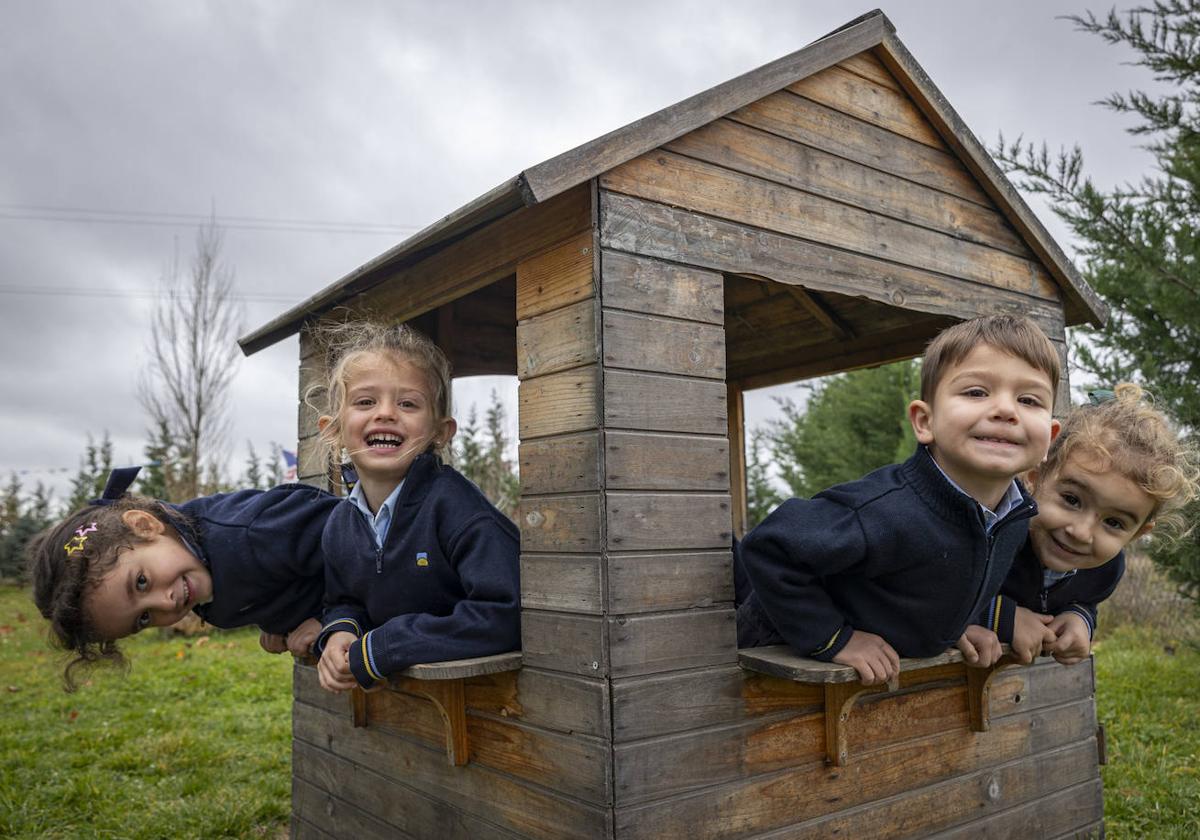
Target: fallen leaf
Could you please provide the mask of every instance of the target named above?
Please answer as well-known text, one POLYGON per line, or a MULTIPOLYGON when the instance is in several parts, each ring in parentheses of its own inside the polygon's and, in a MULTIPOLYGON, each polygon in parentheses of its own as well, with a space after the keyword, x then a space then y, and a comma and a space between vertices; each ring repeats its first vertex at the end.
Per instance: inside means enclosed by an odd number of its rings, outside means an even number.
POLYGON ((184 659, 186 655, 186 650, 181 648, 176 654, 175 657, 177 659, 184 659))
POLYGON ((78 710, 71 710, 68 715, 68 721, 73 722, 78 718, 79 714, 78 710))
POLYGON ((16 693, 21 691, 21 687, 14 685, 7 686, 7 691, 11 693, 16 693))
POLYGON ((10 625, 0 625, 0 635, 7 635, 13 632, 13 627, 10 625))
POLYGON ((202 646, 209 642, 210 638, 209 636, 203 636, 196 639, 195 644, 196 647, 202 646))
POLYGON ((22 623, 26 622, 27 618, 23 612, 16 613, 16 618, 17 622, 22 623))

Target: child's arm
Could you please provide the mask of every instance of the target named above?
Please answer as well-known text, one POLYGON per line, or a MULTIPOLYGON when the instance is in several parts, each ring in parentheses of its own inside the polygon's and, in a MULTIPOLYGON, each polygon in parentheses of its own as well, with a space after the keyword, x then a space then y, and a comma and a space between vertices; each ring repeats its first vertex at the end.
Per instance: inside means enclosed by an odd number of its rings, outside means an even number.
POLYGON ((321 632, 322 624, 317 618, 308 618, 286 635, 286 649, 298 657, 307 655, 321 632))
POLYGON ((998 661, 1002 654, 1001 644, 996 634, 983 626, 973 624, 968 626, 956 644, 969 666, 983 668, 990 667, 998 661))
POLYGON ((1087 658, 1091 649, 1091 634, 1089 625, 1079 611, 1069 610, 1054 617, 1047 628, 1057 636, 1049 646, 1049 651, 1059 663, 1066 665, 1076 664, 1087 658))
POLYGON ((834 661, 856 633, 830 599, 822 584, 822 577, 847 570, 861 563, 865 556, 865 540, 855 512, 827 499, 791 499, 779 507, 742 540, 741 551, 746 571, 764 610, 779 633, 796 652, 823 661, 834 661))
POLYGON ((1053 644, 1055 637, 1054 631, 1048 626, 1052 620, 1051 616, 1038 613, 1023 607, 1016 607, 1013 626, 1012 651, 1019 661, 1029 665, 1047 647, 1053 644))
POLYGON ((514 650, 520 647, 519 539, 514 527, 496 511, 475 516, 447 541, 448 554, 466 594, 448 615, 413 613, 399 615, 364 634, 359 642, 348 647, 348 666, 360 686, 367 687, 415 663, 479 657, 514 650))

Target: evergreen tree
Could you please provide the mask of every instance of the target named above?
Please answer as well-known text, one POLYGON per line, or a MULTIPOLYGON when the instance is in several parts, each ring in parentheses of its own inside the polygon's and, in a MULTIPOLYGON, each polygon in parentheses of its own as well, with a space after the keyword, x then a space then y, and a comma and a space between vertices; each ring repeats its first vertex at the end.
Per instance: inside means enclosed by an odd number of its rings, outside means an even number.
MULTIPOLYGON (((1085 279, 1113 307, 1107 324, 1100 330, 1084 330, 1085 338, 1072 346, 1089 382, 1107 387, 1124 380, 1140 381, 1193 435, 1200 426, 1200 107, 1200 3, 1171 0, 1097 18, 1091 14, 1070 18, 1080 30, 1135 50, 1137 64, 1147 68, 1166 89, 1111 94, 1101 104, 1134 120, 1128 131, 1142 141, 1154 159, 1153 170, 1136 183, 1105 190, 1086 175, 1080 147, 1053 154, 1021 139, 1006 145, 1002 137, 994 155, 1022 189, 1044 196, 1055 213, 1067 223, 1077 240, 1076 251, 1085 279)), ((1168 553, 1156 549, 1155 555, 1194 596, 1200 595, 1200 544, 1194 539, 1168 553)))
POLYGON ((242 486, 248 489, 267 489, 270 485, 251 440, 247 440, 247 458, 245 472, 242 478, 242 486))
POLYGON ((282 448, 280 444, 273 442, 271 444, 271 455, 265 466, 265 475, 266 485, 265 489, 285 483, 286 479, 282 456, 282 448))
POLYGON ((159 421, 150 441, 143 450, 146 462, 138 476, 137 492, 148 497, 169 501, 184 501, 176 497, 178 465, 170 432, 164 421, 159 421))
POLYGON ((459 429, 453 443, 451 458, 457 469, 478 486, 494 505, 511 517, 515 514, 519 497, 519 480, 512 462, 507 456, 509 441, 504 429, 505 411, 497 393, 493 390, 490 404, 485 417, 485 428, 480 427, 476 407, 472 405, 465 425, 459 429))
POLYGON ((72 491, 68 501, 68 510, 72 511, 84 505, 91 499, 99 497, 102 493, 109 473, 112 467, 112 443, 109 433, 105 430, 98 445, 89 432, 88 443, 84 455, 81 459, 80 468, 72 482, 72 491))
POLYGON ((747 529, 753 528, 763 519, 783 500, 770 481, 766 434, 762 429, 756 429, 750 437, 746 463, 746 479, 747 529))
POLYGON ((856 479, 881 466, 902 461, 913 453, 915 442, 907 416, 907 405, 919 394, 919 361, 907 361, 831 376, 814 384, 806 408, 790 400, 781 401, 784 418, 769 425, 770 448, 784 481, 793 495, 807 498, 831 485, 856 479))
POLYGON ((0 580, 24 583, 26 567, 24 550, 28 540, 51 523, 51 497, 43 484, 39 483, 31 496, 27 499, 22 497, 22 486, 14 473, 9 482, 0 493, 0 580))

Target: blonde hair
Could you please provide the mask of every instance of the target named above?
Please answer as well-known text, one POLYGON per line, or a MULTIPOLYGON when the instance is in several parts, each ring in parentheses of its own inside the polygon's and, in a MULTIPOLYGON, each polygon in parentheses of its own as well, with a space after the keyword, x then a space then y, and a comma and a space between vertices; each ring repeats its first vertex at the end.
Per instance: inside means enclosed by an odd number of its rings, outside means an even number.
POLYGON ((1046 334, 1032 321, 1026 317, 1007 315, 992 315, 977 318, 954 325, 940 332, 927 346, 921 369, 921 400, 932 403, 937 386, 950 367, 961 362, 977 346, 984 344, 1023 360, 1049 377, 1052 394, 1056 392, 1061 372, 1060 357, 1046 334))
POLYGON ((1118 473, 1136 484, 1156 501, 1147 521, 1156 521, 1155 534, 1171 540, 1184 536, 1190 529, 1181 509, 1197 497, 1200 481, 1200 458, 1195 447, 1182 439, 1165 414, 1154 406, 1150 398, 1138 384, 1122 383, 1115 387, 1112 398, 1095 404, 1075 407, 1068 413, 1040 471, 1046 477, 1052 476, 1075 455, 1098 460, 1098 471, 1118 473))
MULTIPOLYGON (((321 431, 319 438, 329 458, 334 459, 342 449, 342 417, 349 381, 357 366, 367 357, 375 355, 394 362, 408 362, 418 369, 426 378, 432 397, 431 405, 435 423, 451 418, 451 366, 446 356, 428 337, 405 324, 391 324, 362 320, 323 326, 315 334, 318 344, 323 350, 330 373, 325 386, 313 386, 305 395, 305 403, 319 413, 332 418, 321 431), (324 391, 323 399, 316 396, 324 391)), ((439 452, 445 441, 435 440, 429 445, 433 451, 439 452)))

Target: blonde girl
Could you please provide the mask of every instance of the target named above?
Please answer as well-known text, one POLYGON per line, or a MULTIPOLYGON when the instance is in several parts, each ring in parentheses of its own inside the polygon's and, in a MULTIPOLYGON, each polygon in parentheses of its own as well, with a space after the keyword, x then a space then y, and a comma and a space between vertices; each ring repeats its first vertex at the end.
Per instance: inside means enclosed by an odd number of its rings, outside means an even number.
POLYGON ((326 558, 326 608, 317 648, 322 654, 317 668, 322 686, 336 692, 359 686, 370 687, 412 664, 493 654, 519 648, 519 535, 513 523, 489 502, 473 484, 439 458, 457 429, 450 411, 450 367, 443 353, 424 336, 408 327, 356 321, 326 332, 331 370, 323 413, 318 422, 322 442, 357 474, 353 490, 327 520, 322 542, 326 558))

